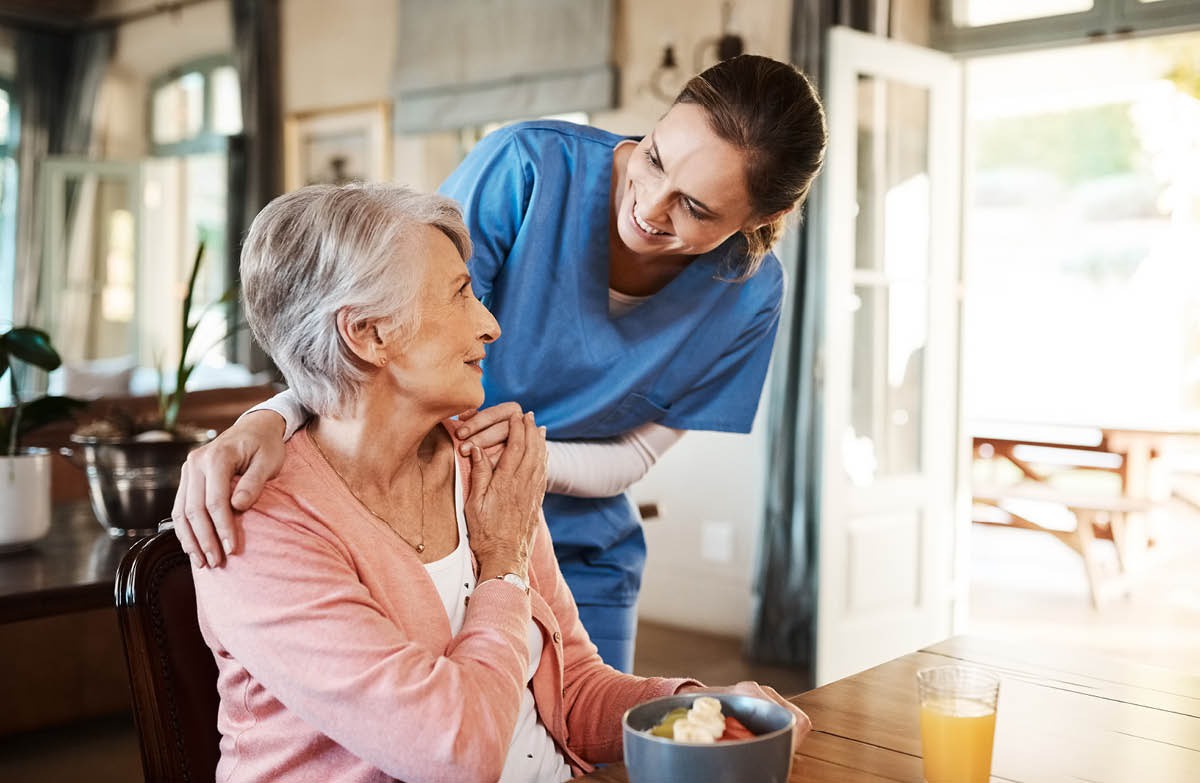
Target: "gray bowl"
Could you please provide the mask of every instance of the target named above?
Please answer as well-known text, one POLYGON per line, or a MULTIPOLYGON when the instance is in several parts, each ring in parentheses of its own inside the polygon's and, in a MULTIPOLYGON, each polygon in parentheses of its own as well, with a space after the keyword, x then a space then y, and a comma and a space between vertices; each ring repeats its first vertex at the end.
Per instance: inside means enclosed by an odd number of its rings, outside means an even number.
POLYGON ((795 718, 793 714, 774 702, 750 696, 712 693, 661 697, 629 709, 623 716, 624 757, 630 783, 786 783, 790 772, 795 718), (649 734, 648 730, 659 723, 668 712, 679 707, 688 707, 700 695, 712 696, 721 702, 723 714, 736 718, 757 735, 750 739, 704 744, 683 743, 649 734))

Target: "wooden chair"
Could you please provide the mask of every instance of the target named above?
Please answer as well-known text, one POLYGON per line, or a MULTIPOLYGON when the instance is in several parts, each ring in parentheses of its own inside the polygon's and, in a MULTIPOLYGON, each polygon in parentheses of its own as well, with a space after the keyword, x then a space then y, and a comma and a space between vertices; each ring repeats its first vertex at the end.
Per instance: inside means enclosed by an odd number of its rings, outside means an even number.
POLYGON ((116 574, 115 601, 125 650, 146 783, 167 783, 214 780, 219 753, 217 667, 199 629, 190 563, 173 532, 167 531, 133 545, 122 561, 116 574))

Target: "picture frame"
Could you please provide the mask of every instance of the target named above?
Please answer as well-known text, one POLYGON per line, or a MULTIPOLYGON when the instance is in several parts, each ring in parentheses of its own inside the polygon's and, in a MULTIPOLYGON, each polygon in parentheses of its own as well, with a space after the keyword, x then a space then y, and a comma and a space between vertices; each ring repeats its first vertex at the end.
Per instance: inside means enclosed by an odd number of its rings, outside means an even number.
POLYGON ((384 101, 288 114, 284 122, 285 187, 288 192, 310 184, 323 183, 342 184, 353 181, 387 181, 391 176, 390 105, 384 101))

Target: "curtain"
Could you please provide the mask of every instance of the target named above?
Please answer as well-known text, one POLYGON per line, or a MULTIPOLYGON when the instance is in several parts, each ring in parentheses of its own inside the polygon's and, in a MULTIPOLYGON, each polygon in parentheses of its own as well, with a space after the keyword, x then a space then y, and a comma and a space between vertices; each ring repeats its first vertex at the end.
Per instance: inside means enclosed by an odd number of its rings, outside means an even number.
POLYGON ((612 64, 613 0, 439 0, 401 0, 393 90, 396 99, 394 125, 398 132, 414 133, 447 130, 501 120, 529 118, 574 111, 598 111, 615 106, 616 73, 612 64))
MULTIPOLYGON (((820 231, 823 189, 819 180, 805 208, 805 222, 779 248, 789 279, 783 317, 775 350, 768 415, 769 472, 755 586, 753 626, 746 647, 747 656, 757 661, 806 669, 811 679, 815 655, 817 591, 817 531, 819 519, 821 395, 817 374, 817 352, 821 336, 824 278, 820 231)), ((868 30, 877 4, 869 0, 796 0, 793 6, 792 61, 819 86, 825 85, 825 51, 828 29, 837 24, 868 30)))
MULTIPOLYGON (((43 323, 49 314, 39 311, 40 271, 43 259, 44 232, 40 165, 48 156, 61 155, 89 156, 93 145, 92 121, 101 84, 112 55, 115 37, 112 29, 105 28, 71 33, 24 30, 14 31, 17 62, 14 96, 19 118, 17 156, 18 180, 14 321, 18 323, 43 323)), ((79 193, 69 189, 67 193, 67 214, 73 223, 79 193)))
MULTIPOLYGON (((239 77, 243 124, 243 133, 230 139, 228 150, 228 236, 237 240, 228 242, 230 279, 237 279, 242 237, 255 216, 269 201, 282 192, 282 161, 281 156, 282 116, 279 0, 231 0, 235 63, 239 77)), ((253 342, 247 329, 237 335, 234 349, 236 360, 254 372, 269 369, 271 364, 263 352, 253 342)))

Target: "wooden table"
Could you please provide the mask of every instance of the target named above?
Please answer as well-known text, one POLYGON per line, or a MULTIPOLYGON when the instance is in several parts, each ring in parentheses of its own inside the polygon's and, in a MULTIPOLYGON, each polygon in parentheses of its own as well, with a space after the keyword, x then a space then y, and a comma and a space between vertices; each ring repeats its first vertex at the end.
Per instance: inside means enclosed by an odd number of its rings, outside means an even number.
POLYGON ((55 505, 49 535, 29 549, 0 555, 0 624, 67 613, 113 607, 113 587, 116 568, 133 541, 113 541, 99 524, 86 501, 55 505))
POLYGON ((1169 490, 1162 477, 1162 460, 1171 439, 1200 437, 1200 432, 1176 427, 1143 427, 1104 425, 1086 426, 1004 422, 973 422, 970 426, 975 457, 1001 457, 1011 462, 1030 480, 1041 482, 1048 478, 1048 474, 1016 454, 1023 449, 1049 449, 1065 468, 1080 466, 1116 473, 1120 479, 1122 496, 1129 499, 1163 500, 1162 493, 1169 490), (1095 463, 1085 458, 1089 455, 1115 458, 1109 464, 1095 463))
MULTIPOLYGON (((957 663, 979 666, 1000 675, 1001 683, 992 772, 992 782, 1045 783, 1088 781, 1099 783, 1193 783, 1200 780, 1200 677, 1041 646, 995 642, 971 637, 956 637, 790 699, 808 713, 815 726, 794 762, 790 780, 794 783, 921 782, 922 770, 915 674, 925 667, 957 663)), ((584 780, 625 783, 628 777, 620 764, 587 775, 584 780)))
POLYGON ((0 555, 0 706, 0 735, 64 725, 82 719, 128 712, 129 708, 128 682, 113 603, 114 575, 118 564, 132 542, 112 541, 94 517, 87 501, 55 505, 49 535, 28 550, 0 555))

